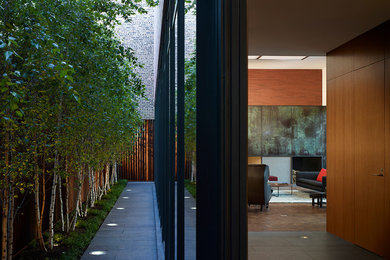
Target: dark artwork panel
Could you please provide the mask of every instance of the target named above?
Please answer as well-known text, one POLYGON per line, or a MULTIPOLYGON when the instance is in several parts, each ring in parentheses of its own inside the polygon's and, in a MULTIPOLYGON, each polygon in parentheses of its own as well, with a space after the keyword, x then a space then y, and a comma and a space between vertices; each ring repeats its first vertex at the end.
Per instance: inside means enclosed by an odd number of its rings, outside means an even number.
POLYGON ((291 107, 287 106, 278 106, 266 107, 261 107, 262 113, 262 141, 261 148, 262 146, 261 154, 264 155, 276 154, 282 156, 291 154, 292 123, 292 111, 291 107))
POLYGON ((262 150, 261 146, 262 142, 262 134, 261 136, 262 130, 262 114, 261 107, 257 106, 249 106, 248 109, 248 155, 251 156, 255 156, 260 155, 262 150))
POLYGON ((292 145, 292 155, 323 155, 325 150, 324 144, 324 139, 326 128, 326 114, 325 107, 307 107, 303 106, 301 107, 297 106, 292 108, 292 116, 295 120, 292 128, 293 132, 292 145))
POLYGON ((248 152, 249 156, 281 156, 304 155, 326 155, 326 107, 316 106, 249 106, 248 111, 248 152))

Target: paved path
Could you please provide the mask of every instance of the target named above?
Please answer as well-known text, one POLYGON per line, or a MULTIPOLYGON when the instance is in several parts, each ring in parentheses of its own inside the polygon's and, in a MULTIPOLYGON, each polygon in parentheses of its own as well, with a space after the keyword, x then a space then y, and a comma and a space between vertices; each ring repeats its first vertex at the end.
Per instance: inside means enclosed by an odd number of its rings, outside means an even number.
POLYGON ((162 247, 160 237, 161 237, 157 212, 155 190, 154 183, 128 183, 126 187, 90 244, 81 259, 84 260, 96 259, 113 260, 129 260, 162 259, 162 247))
POLYGON ((184 208, 185 214, 185 260, 195 260, 196 258, 196 202, 189 192, 185 189, 185 210, 184 208))

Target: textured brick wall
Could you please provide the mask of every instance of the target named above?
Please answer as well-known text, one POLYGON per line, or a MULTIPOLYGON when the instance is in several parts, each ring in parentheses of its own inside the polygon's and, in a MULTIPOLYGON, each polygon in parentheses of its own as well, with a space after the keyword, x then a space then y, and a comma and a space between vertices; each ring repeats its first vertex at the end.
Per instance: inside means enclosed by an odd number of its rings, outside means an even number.
MULTIPOLYGON (((137 70, 145 86, 145 98, 140 98, 138 109, 142 118, 145 119, 154 119, 155 71, 155 52, 158 51, 158 46, 155 46, 155 38, 160 35, 155 31, 161 29, 161 25, 155 24, 158 17, 160 16, 159 9, 158 7, 154 8, 147 7, 144 3, 144 8, 149 12, 146 14, 138 14, 133 17, 131 22, 125 23, 117 27, 118 36, 123 42, 126 47, 130 47, 134 50, 139 61, 144 67, 137 70)), ((189 58, 194 49, 195 43, 196 21, 196 17, 192 11, 186 14, 186 35, 185 39, 186 49, 186 58, 189 58)))

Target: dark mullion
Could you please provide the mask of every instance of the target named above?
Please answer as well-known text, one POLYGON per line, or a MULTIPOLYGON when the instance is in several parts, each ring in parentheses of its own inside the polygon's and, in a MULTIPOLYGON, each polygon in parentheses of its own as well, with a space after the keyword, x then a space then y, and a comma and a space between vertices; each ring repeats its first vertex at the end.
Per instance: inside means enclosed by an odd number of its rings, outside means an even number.
POLYGON ((177 188, 177 260, 184 260, 185 251, 184 250, 184 234, 185 230, 184 215, 184 169, 185 159, 184 136, 184 92, 184 69, 185 55, 184 57, 185 49, 185 23, 184 4, 184 0, 178 0, 177 5, 177 17, 178 35, 177 74, 178 72, 177 79, 177 125, 177 177, 178 181, 177 188))
POLYGON ((175 253, 175 141, 175 129, 176 131, 175 122, 175 109, 176 103, 175 90, 176 86, 175 77, 176 70, 175 69, 176 65, 175 58, 175 28, 173 18, 174 6, 175 0, 170 0, 169 27, 169 113, 169 157, 170 155, 169 162, 170 165, 169 170, 169 206, 170 204, 169 213, 169 232, 170 236, 169 240, 171 244, 170 248, 169 257, 168 259, 174 259, 175 253))
POLYGON ((247 232, 246 179, 247 157, 247 77, 246 30, 246 7, 245 0, 216 0, 212 1, 197 1, 197 117, 197 165, 198 169, 197 182, 197 259, 204 259, 209 258, 216 259, 247 259, 247 232))

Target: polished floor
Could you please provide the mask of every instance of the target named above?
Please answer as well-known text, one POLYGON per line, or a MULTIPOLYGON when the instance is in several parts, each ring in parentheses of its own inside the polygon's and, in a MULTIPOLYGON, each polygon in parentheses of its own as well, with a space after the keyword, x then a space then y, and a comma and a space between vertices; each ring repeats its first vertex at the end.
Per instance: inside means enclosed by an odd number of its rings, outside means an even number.
POLYGON ((302 260, 368 260, 383 259, 367 251, 327 232, 248 232, 249 242, 248 248, 249 260, 265 259, 278 260, 282 260, 286 259, 293 260, 297 259, 302 260))
POLYGON ((326 232, 326 204, 321 208, 310 203, 270 203, 269 208, 262 211, 256 206, 252 206, 248 208, 248 252, 250 260, 261 259, 283 260, 286 259, 296 260, 294 259, 304 260, 308 259, 313 260, 340 260, 349 259, 358 260, 383 259, 376 255, 331 234, 326 232))
MULTIPOLYGON (((293 260, 298 259, 324 259, 337 260, 352 259, 356 260, 371 259, 382 259, 377 256, 359 247, 323 231, 308 231, 307 227, 318 228, 324 228, 324 223, 316 227, 314 221, 310 222, 307 213, 312 212, 320 223, 325 215, 326 208, 311 207, 311 204, 301 205, 283 205, 271 204, 268 210, 261 212, 257 209, 251 207, 248 211, 249 231, 263 231, 261 232, 248 232, 248 251, 249 259, 293 260), (295 231, 285 232, 275 231, 291 225, 292 221, 299 222, 294 228, 299 229, 306 227, 305 231, 295 231)), ((102 225, 84 254, 81 260, 98 259, 112 260, 129 259, 164 259, 162 248, 160 224, 157 212, 156 196, 154 187, 154 183, 129 183, 102 225)), ((185 238, 186 260, 195 259, 195 246, 196 212, 195 201, 186 191, 185 196, 185 203, 186 233, 185 238)))
POLYGON ((257 206, 252 206, 248 208, 248 231, 251 232, 274 231, 326 231, 326 205, 323 207, 314 206, 310 203, 271 203, 268 209, 264 209, 261 211, 257 206))

